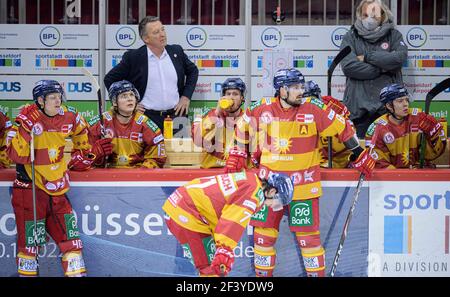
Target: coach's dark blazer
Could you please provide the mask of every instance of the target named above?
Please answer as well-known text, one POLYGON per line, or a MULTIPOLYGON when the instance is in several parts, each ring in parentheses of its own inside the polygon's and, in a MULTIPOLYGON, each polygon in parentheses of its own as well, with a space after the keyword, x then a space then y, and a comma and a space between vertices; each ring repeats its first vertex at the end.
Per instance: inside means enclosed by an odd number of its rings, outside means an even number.
MULTIPOLYGON (((104 81, 105 85, 108 89, 112 83, 122 80, 127 80, 133 83, 142 98, 143 98, 146 89, 148 76, 148 63, 147 46, 145 45, 137 49, 127 51, 123 56, 121 62, 109 71, 105 76, 104 81)), ((166 50, 171 59, 177 74, 178 80, 177 84, 180 97, 184 95, 191 100, 197 81, 199 72, 197 66, 191 61, 190 61, 180 45, 173 44, 175 45, 166 45, 166 50)))

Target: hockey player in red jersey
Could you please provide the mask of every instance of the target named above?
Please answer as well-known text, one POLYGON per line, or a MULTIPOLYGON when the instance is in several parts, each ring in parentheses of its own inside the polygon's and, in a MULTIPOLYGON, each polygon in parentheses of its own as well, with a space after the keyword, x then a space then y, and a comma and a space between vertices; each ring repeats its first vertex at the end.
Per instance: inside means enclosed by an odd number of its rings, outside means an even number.
POLYGON ((242 108, 245 98, 246 84, 239 78, 227 78, 222 84, 221 89, 223 97, 218 101, 217 107, 207 111, 201 116, 196 116, 193 122, 192 129, 192 136, 195 144, 200 147, 204 148, 205 154, 201 164, 201 168, 218 168, 225 166, 226 154, 233 143, 235 125, 237 121, 243 114, 242 108), (230 99, 228 106, 221 107, 221 102, 225 102, 230 99))
POLYGON ((15 214, 17 230, 17 259, 18 272, 20 276, 38 276, 38 263, 36 258, 39 247, 45 244, 48 239, 46 233, 50 235, 57 244, 62 254, 62 265, 65 276, 86 276, 86 270, 82 254, 82 243, 80 239, 74 214, 70 203, 65 193, 69 190, 68 167, 73 170, 88 170, 96 159, 110 153, 112 148, 110 139, 103 139, 98 141, 91 147, 88 141, 86 123, 82 117, 74 108, 63 106, 62 103, 65 99, 63 88, 56 80, 42 80, 37 82, 33 90, 33 97, 35 104, 28 105, 23 108, 15 120, 16 125, 8 135, 8 144, 7 152, 12 161, 16 163, 16 178, 13 184, 12 195, 12 204, 15 214), (72 160, 67 165, 64 159, 65 140, 69 136, 73 142, 72 160), (33 175, 36 187, 36 217, 34 216, 33 197, 33 175), (31 140, 34 148, 34 161, 31 154, 31 140))
MULTIPOLYGON (((360 147, 353 130, 343 117, 328 107, 318 98, 304 98, 305 82, 303 75, 297 69, 281 69, 274 74, 274 84, 276 98, 264 99, 252 105, 237 124, 236 135, 237 146, 230 151, 225 168, 227 172, 237 172, 245 168, 246 161, 255 147, 255 138, 259 139, 260 143, 256 145, 261 149, 259 176, 263 178, 274 172, 281 172, 292 176, 294 184, 294 197, 288 208, 290 230, 295 233, 301 251, 308 276, 325 276, 325 252, 321 244, 319 226, 319 198, 322 194, 320 179, 320 156, 319 137, 336 136, 352 153, 352 166, 369 176, 373 170, 374 162, 366 150, 360 147)), ((283 212, 266 209, 254 217, 250 224, 254 226, 255 260, 256 276, 272 276, 276 261, 275 245, 283 212)))
POLYGON ((182 245, 185 254, 192 262, 202 276, 225 276, 231 271, 234 261, 234 249, 244 233, 252 215, 264 206, 279 211, 292 200, 293 190, 292 180, 285 174, 272 174, 266 179, 260 180, 256 174, 249 171, 237 173, 198 178, 175 190, 168 198, 163 206, 166 216, 166 223, 170 231, 182 245))
POLYGON ((392 169, 397 168, 416 168, 419 164, 420 138, 420 131, 422 131, 426 141, 425 159, 427 167, 434 167, 431 161, 439 157, 445 150, 447 136, 441 123, 432 116, 420 111, 416 108, 409 109, 409 95, 407 90, 403 85, 397 84, 390 84, 381 90, 380 95, 380 100, 385 106, 388 112, 384 115, 378 118, 369 128, 366 134, 366 139, 369 145, 373 146, 372 156, 376 159, 376 167, 392 169))
MULTIPOLYGON (((152 168, 160 168, 164 165, 166 158, 164 138, 158 126, 150 119, 141 113, 137 112, 136 107, 141 100, 138 91, 130 81, 122 80, 112 84, 109 89, 109 96, 112 102, 112 106, 111 110, 103 113, 104 128, 101 126, 100 115, 95 117, 89 121, 89 140, 92 143, 102 138, 102 129, 104 129, 106 136, 112 138, 113 148, 112 154, 107 161, 107 166, 114 168, 131 168, 135 167, 152 168)), ((103 167, 105 160, 100 160, 95 164, 103 167)))
POLYGON ((10 165, 10 160, 8 156, 6 151, 7 145, 7 135, 10 130, 12 126, 11 122, 5 112, 0 107, 0 169, 4 168, 8 168, 10 165))

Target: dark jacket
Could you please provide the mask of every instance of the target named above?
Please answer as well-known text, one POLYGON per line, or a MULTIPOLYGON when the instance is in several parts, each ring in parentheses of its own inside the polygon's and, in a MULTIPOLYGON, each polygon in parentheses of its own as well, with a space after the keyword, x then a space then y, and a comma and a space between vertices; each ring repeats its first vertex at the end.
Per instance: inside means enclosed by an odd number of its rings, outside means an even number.
MULTIPOLYGON (((148 72, 148 63, 147 46, 145 45, 137 49, 127 51, 123 56, 121 62, 109 71, 105 76, 104 81, 105 85, 108 89, 112 83, 122 80, 127 80, 133 83, 142 98, 143 97, 147 86, 148 72)), ((193 93, 197 82, 199 72, 197 67, 187 56, 180 45, 166 45, 166 50, 171 59, 177 74, 178 78, 177 86, 180 97, 185 96, 191 99, 193 93)))
POLYGON ((382 88, 392 83, 403 83, 401 69, 404 63, 407 59, 407 47, 403 40, 402 34, 397 29, 391 29, 388 34, 382 37, 374 43, 370 43, 357 34, 357 30, 352 26, 350 30, 345 35, 341 44, 341 49, 348 45, 351 47, 351 53, 342 60, 341 65, 343 72, 347 78, 343 101, 350 111, 352 120, 361 118, 367 113, 372 114, 384 108, 379 99, 379 95, 382 88), (364 55, 364 62, 358 61, 355 56, 364 55))

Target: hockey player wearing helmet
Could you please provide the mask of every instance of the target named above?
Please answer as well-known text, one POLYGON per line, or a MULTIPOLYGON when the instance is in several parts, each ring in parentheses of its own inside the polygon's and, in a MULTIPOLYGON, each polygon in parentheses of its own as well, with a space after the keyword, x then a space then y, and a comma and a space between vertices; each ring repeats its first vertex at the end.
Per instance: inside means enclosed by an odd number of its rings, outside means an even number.
POLYGON ((137 111, 136 107, 141 100, 138 92, 132 83, 125 80, 113 82, 109 89, 109 96, 112 102, 112 107, 110 111, 104 112, 101 116, 103 117, 104 127, 101 126, 100 115, 94 118, 89 121, 89 138, 92 143, 102 138, 102 128, 105 132, 106 136, 112 139, 113 147, 111 158, 99 160, 96 165, 103 166, 106 161, 108 166, 115 168, 131 168, 135 167, 154 168, 162 168, 166 160, 164 138, 161 131, 153 121, 143 114, 137 111))
POLYGON ((442 124, 437 121, 433 116, 428 115, 416 108, 409 108, 409 104, 410 98, 407 90, 402 84, 390 84, 381 90, 380 95, 380 102, 385 105, 388 113, 378 118, 369 128, 366 134, 366 143, 374 148, 372 155, 376 160, 376 167, 392 169, 395 168, 415 168, 419 165, 420 131, 422 131, 426 140, 425 160, 427 168, 435 166, 430 162, 443 154, 446 144, 446 136, 442 124))
POLYGON ((47 233, 52 237, 57 244, 62 254, 62 265, 65 276, 86 276, 86 270, 82 254, 82 244, 76 224, 72 207, 66 195, 70 185, 68 177, 68 168, 75 170, 88 170, 95 160, 110 152, 112 146, 109 139, 95 142, 92 146, 89 144, 85 120, 74 108, 62 105, 65 100, 64 90, 58 82, 53 80, 42 80, 37 82, 33 90, 33 98, 35 103, 24 107, 15 120, 15 125, 8 135, 8 154, 12 161, 16 163, 16 178, 13 184, 12 195, 12 204, 15 214, 17 230, 17 259, 18 272, 20 276, 38 276, 38 265, 36 257, 39 250, 48 240, 47 233), (65 138, 72 138, 73 145, 72 156, 68 165, 65 161, 64 156, 65 138), (33 233, 34 225, 34 215, 32 181, 33 173, 35 177, 36 193, 36 229, 38 233, 36 240, 33 233), (31 159, 31 140, 33 142, 35 160, 31 159))
MULTIPOLYGON (((245 100, 246 86, 244 82, 239 78, 228 78, 221 84, 221 93, 222 97, 218 100, 217 107, 212 109, 207 109, 203 114, 195 117, 192 126, 192 137, 196 145, 203 148, 206 152, 201 164, 201 168, 219 168, 225 166, 226 155, 232 145, 235 126, 236 122, 243 115, 242 106, 245 100)), ((250 162, 248 165, 251 166, 250 162)))
POLYGON ((261 209, 273 208, 278 211, 291 202, 293 194, 293 184, 291 178, 284 174, 274 173, 266 179, 261 179, 253 172, 243 172, 206 177, 195 179, 174 191, 168 198, 163 206, 167 226, 183 247, 184 252, 195 266, 201 276, 225 276, 231 271, 234 261, 234 250, 245 231, 252 215, 261 209))
MULTIPOLYGON (((275 98, 261 100, 250 107, 238 122, 235 135, 236 146, 230 151, 226 166, 226 172, 238 172, 243 169, 255 146, 252 142, 256 138, 264 141, 255 145, 262 151, 259 163, 259 175, 262 179, 273 173, 285 173, 294 179, 294 198, 287 208, 289 216, 289 228, 296 236, 303 258, 308 276, 325 276, 325 266, 324 251, 320 240, 319 217, 319 198, 322 194, 320 179, 320 164, 319 137, 336 136, 352 151, 354 167, 370 176, 374 162, 365 150, 361 148, 355 138, 355 132, 343 117, 327 106, 317 97, 305 97, 308 93, 303 75, 296 69, 279 69, 274 76, 275 98), (302 212, 295 211, 303 208, 302 212)), ((284 212, 267 209, 255 215, 250 224, 254 226, 255 260, 256 276, 273 276, 276 260, 275 242, 278 236, 280 222, 284 212)))

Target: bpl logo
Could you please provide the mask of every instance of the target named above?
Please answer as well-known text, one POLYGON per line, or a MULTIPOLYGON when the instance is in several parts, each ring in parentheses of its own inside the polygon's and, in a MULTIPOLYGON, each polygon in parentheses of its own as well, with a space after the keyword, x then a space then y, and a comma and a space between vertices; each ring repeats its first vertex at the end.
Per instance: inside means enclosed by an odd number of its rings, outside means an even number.
POLYGON ((407 40, 408 44, 415 48, 418 48, 422 46, 426 43, 427 39, 427 34, 425 30, 419 27, 413 27, 408 31, 407 36, 407 40))
POLYGON ((134 30, 130 27, 126 26, 125 27, 121 27, 116 33, 115 37, 118 44, 123 47, 129 47, 133 45, 135 43, 136 39, 136 34, 134 30))
POLYGON ((339 48, 341 44, 342 40, 344 36, 348 31, 349 30, 345 27, 338 27, 332 32, 331 36, 331 40, 334 45, 339 48))
POLYGON ((199 27, 195 27, 190 29, 189 29, 186 34, 186 39, 188 44, 193 47, 197 48, 202 46, 206 43, 207 39, 207 34, 205 30, 199 27))
POLYGON ((91 83, 86 82, 82 83, 74 82, 69 82, 67 85, 67 91, 72 93, 75 92, 81 93, 83 92, 88 93, 92 91, 92 87, 91 83))
POLYGON ((4 82, 0 82, 0 92, 20 92, 21 90, 21 83, 19 82, 6 82, 2 81, 4 82))
POLYGON ((40 35, 39 35, 41 43, 46 46, 48 47, 52 47, 58 44, 58 43, 60 39, 60 33, 56 27, 50 26, 46 26, 40 31, 40 35))
POLYGON ((267 47, 272 48, 276 47, 281 44, 282 39, 282 35, 280 31, 277 28, 273 27, 269 27, 264 30, 261 34, 261 42, 267 47))

